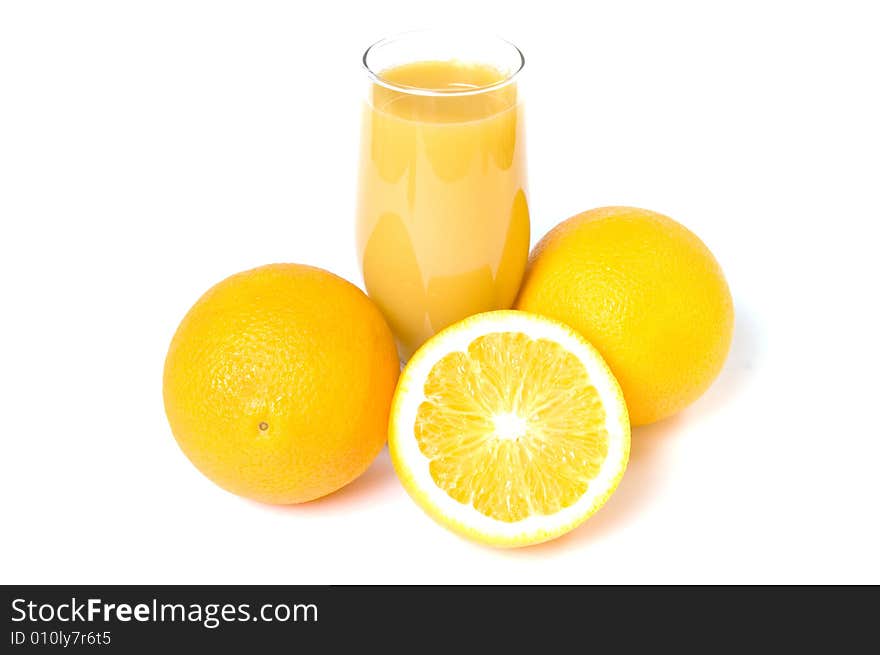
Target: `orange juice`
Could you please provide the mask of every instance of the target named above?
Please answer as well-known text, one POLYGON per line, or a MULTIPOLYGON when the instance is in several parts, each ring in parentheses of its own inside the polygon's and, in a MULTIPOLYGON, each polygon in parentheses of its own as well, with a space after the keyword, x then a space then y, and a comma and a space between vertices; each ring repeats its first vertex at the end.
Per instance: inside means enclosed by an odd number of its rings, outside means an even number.
POLYGON ((384 313, 397 338, 400 354, 405 360, 433 333, 473 313, 510 307, 517 292, 528 254, 529 230, 522 114, 517 85, 492 66, 454 61, 416 61, 383 70, 372 84, 363 115, 357 239, 366 289, 384 313))

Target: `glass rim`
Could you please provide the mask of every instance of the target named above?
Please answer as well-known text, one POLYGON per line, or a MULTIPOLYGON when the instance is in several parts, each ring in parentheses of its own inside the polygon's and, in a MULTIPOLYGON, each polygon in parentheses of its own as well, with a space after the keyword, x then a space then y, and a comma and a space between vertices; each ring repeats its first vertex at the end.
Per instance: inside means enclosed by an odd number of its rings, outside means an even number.
POLYGON ((483 33, 464 30, 438 28, 411 30, 397 33, 381 39, 373 43, 365 50, 361 59, 362 67, 371 81, 375 84, 391 90, 410 95, 441 97, 450 97, 478 95, 503 88, 515 82, 525 65, 525 58, 521 50, 512 42, 491 32, 483 33), (375 49, 401 39, 416 36, 421 34, 441 34, 475 36, 482 38, 495 40, 510 47, 518 60, 514 70, 505 76, 505 78, 495 83, 470 89, 445 91, 398 84, 383 79, 380 72, 373 70, 368 63, 369 54, 375 49))

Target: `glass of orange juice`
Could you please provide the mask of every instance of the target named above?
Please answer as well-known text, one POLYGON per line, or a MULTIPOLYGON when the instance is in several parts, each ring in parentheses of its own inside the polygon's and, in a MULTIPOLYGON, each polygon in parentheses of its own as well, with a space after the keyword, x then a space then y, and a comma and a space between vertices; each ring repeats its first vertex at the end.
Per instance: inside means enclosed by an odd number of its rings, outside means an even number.
POLYGON ((367 292, 382 310, 396 337, 401 357, 405 360, 431 335, 456 321, 479 312, 510 307, 517 292, 528 256, 530 227, 526 187, 526 171, 520 77, 525 59, 516 46, 498 37, 441 30, 412 32, 379 41, 365 52, 363 62, 368 81, 362 121, 357 224, 357 244, 367 292))

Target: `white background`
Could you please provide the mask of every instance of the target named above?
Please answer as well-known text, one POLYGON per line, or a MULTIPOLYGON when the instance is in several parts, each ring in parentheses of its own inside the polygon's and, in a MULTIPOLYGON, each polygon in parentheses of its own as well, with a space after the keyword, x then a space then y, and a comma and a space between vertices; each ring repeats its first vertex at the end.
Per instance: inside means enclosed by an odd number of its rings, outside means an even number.
POLYGON ((880 217, 880 41, 871 2, 458 2, 173 2, 4 2, 0 7, 0 260, 2 271, 0 426, 2 432, 0 578, 5 583, 880 582, 878 515, 880 469, 877 228, 880 217), (726 271, 736 304, 736 334, 727 366, 709 393, 677 418, 634 432, 632 462, 616 495, 588 524, 552 544, 516 551, 497 551, 471 544, 436 526, 404 493, 384 452, 362 478, 330 497, 304 506, 266 507, 226 494, 201 476, 180 453, 165 421, 160 390, 164 354, 177 323, 203 291, 231 273, 273 261, 317 264, 360 284, 352 238, 362 49, 387 33, 437 24, 438 18, 502 33, 524 49, 533 240, 573 213, 601 205, 630 203, 670 214, 702 236, 726 271))

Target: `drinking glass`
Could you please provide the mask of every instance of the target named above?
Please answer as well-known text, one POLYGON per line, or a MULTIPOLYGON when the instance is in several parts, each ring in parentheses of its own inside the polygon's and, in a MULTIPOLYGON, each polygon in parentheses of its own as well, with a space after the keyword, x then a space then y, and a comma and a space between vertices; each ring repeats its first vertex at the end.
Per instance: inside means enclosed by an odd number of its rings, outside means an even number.
POLYGON ((521 80, 524 58, 518 47, 498 37, 445 30, 410 32, 376 42, 363 55, 367 90, 363 109, 356 233, 359 256, 367 292, 383 312, 396 337, 401 358, 405 361, 430 336, 452 323, 479 312, 510 307, 517 293, 528 255, 530 226, 527 196, 521 80))

